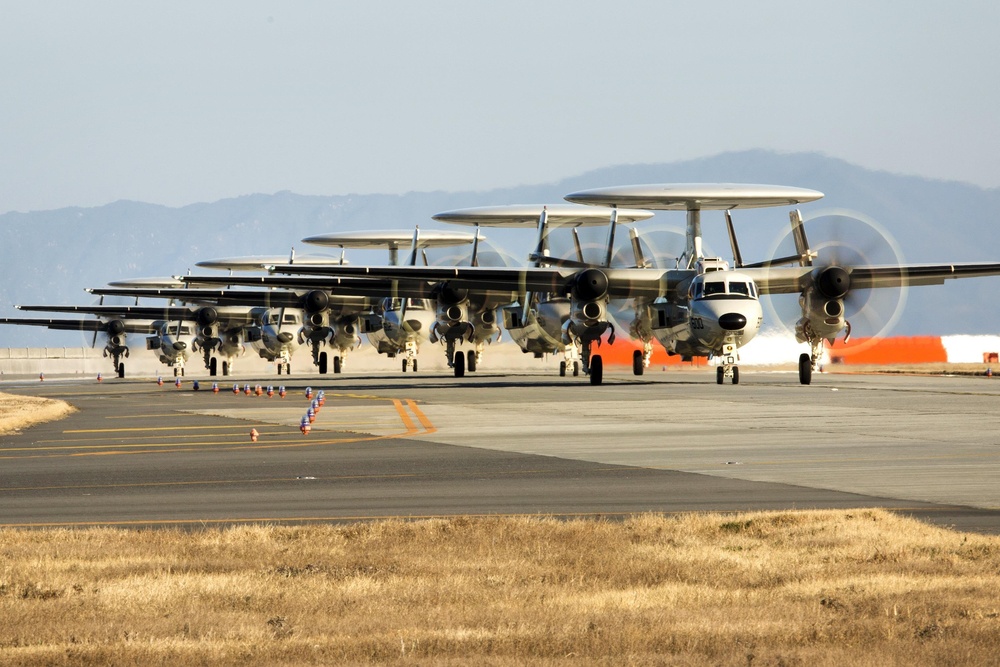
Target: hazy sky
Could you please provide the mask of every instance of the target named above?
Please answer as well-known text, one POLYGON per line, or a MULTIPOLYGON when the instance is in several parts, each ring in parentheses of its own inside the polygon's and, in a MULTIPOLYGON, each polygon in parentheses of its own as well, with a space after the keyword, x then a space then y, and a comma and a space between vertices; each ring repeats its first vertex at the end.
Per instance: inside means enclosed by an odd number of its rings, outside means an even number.
POLYGON ((123 198, 173 205, 286 189, 304 194, 399 193, 414 190, 474 190, 556 180, 598 167, 624 163, 666 162, 749 148, 821 152, 872 168, 1000 187, 1000 3, 984 1, 685 2, 569 1, 206 2, 0 1, 0 212, 100 205, 123 198))

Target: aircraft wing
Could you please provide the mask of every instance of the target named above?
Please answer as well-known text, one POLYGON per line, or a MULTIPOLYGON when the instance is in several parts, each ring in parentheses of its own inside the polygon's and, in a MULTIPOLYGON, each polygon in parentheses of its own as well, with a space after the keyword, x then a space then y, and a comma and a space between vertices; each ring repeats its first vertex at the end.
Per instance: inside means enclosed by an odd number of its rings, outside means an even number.
POLYGON ((613 298, 650 297, 663 296, 694 275, 693 271, 660 271, 648 269, 625 269, 562 267, 449 267, 403 266, 369 267, 359 266, 329 267, 290 265, 281 265, 270 268, 279 273, 384 278, 395 280, 414 280, 455 283, 470 289, 481 290, 507 290, 517 292, 527 291, 566 294, 571 292, 579 279, 597 279, 598 273, 607 279, 607 294, 613 298))
MULTIPOLYGON (((205 289, 197 288, 141 289, 95 288, 87 290, 92 294, 105 295, 172 299, 190 303, 273 308, 305 308, 307 296, 287 289, 269 290, 205 289)), ((369 296, 338 295, 330 299, 330 306, 338 308, 350 308, 366 310, 371 307, 369 296)), ((378 296, 385 296, 387 292, 380 292, 378 296)))
MULTIPOLYGON (((187 284, 202 285, 222 285, 257 286, 274 288, 329 291, 333 296, 360 296, 378 298, 395 295, 392 291, 398 286, 399 280, 329 276, 302 276, 298 275, 280 276, 269 275, 265 276, 184 276, 179 278, 187 284)), ((425 281, 415 281, 411 288, 415 290, 424 290, 419 294, 411 295, 415 298, 429 296, 432 285, 425 281)))
POLYGON ((195 319, 198 308, 171 306, 164 306, 158 307, 150 306, 90 305, 17 305, 18 310, 46 312, 91 314, 99 316, 159 320, 191 320, 195 319))
MULTIPOLYGON (((0 318, 0 324, 6 324, 40 326, 55 330, 66 330, 96 332, 103 332, 107 330, 109 322, 93 319, 78 319, 74 320, 66 319, 10 318, 0 318)), ((125 333, 133 333, 144 334, 155 333, 158 329, 153 322, 146 320, 136 320, 128 319, 122 321, 125 333)))
MULTIPOLYGON (((953 263, 949 264, 923 264, 892 266, 862 266, 844 267, 849 272, 851 289, 885 288, 907 286, 920 286, 942 284, 948 279, 994 276, 1000 274, 1000 263, 953 263)), ((799 293, 812 283, 814 272, 822 268, 815 266, 771 267, 740 268, 739 272, 753 278, 761 294, 799 293)))
POLYGON ((174 306, 145 306, 89 305, 78 306, 70 305, 17 305, 17 309, 31 311, 73 313, 80 313, 125 319, 145 319, 175 321, 196 321, 204 324, 208 322, 223 322, 230 326, 255 323, 250 309, 245 307, 207 306, 196 307, 174 306))

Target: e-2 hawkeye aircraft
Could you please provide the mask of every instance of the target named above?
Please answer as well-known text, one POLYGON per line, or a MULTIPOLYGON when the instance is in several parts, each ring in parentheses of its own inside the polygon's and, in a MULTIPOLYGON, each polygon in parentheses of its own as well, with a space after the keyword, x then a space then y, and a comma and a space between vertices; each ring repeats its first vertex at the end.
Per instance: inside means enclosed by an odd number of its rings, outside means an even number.
POLYGON ((126 374, 126 365, 124 360, 130 357, 130 349, 127 343, 128 334, 147 334, 146 347, 157 353, 160 361, 173 369, 175 375, 181 373, 190 354, 192 337, 190 327, 166 321, 112 317, 103 319, 93 318, 67 319, 25 318, 0 318, 0 324, 40 326, 55 330, 93 332, 95 346, 98 334, 105 336, 104 356, 111 359, 116 375, 123 379, 126 374))
MULTIPOLYGON (((372 346, 380 353, 392 357, 403 355, 402 370, 418 368, 416 356, 422 341, 434 338, 437 323, 428 304, 439 296, 427 285, 418 290, 399 290, 397 280, 349 279, 313 281, 288 276, 183 276, 178 279, 189 285, 223 285, 212 297, 224 299, 229 303, 268 305, 273 308, 280 302, 283 308, 301 308, 303 312, 298 337, 300 342, 308 341, 312 347, 314 362, 322 373, 326 373, 327 353, 320 346, 332 345, 339 353, 333 357, 333 371, 338 374, 347 352, 360 344, 359 332, 364 332, 372 346), (256 291, 230 289, 234 285, 268 288, 256 291)), ((415 265, 422 253, 426 264, 426 250, 472 244, 474 257, 481 238, 463 232, 417 231, 381 230, 332 233, 309 237, 303 242, 342 249, 388 249, 391 263, 398 262, 399 250, 409 247, 408 264, 415 265)), ((236 270, 260 270, 262 258, 235 258, 200 262, 198 266, 236 270)), ((184 290, 169 290, 156 296, 179 295, 184 290)), ((320 262, 301 263, 295 260, 294 266, 319 266, 320 262)))
MULTIPOLYGON (((338 267, 337 275, 437 281, 468 290, 508 290, 540 292, 565 296, 572 304, 567 327, 588 336, 583 345, 584 360, 589 362, 591 384, 603 383, 603 362, 591 347, 607 329, 607 305, 611 299, 630 299, 645 311, 635 315, 668 352, 686 357, 707 356, 722 360, 716 375, 720 384, 727 378, 739 383, 739 348, 751 341, 759 331, 764 318, 759 301, 760 294, 800 293, 801 318, 796 328, 813 353, 800 357, 800 382, 808 385, 825 341, 830 341, 850 329, 843 304, 851 290, 937 284, 952 278, 1000 275, 1000 263, 871 266, 861 264, 815 263, 801 227, 795 233, 799 249, 798 266, 780 266, 781 260, 731 269, 724 260, 704 256, 701 226, 702 210, 721 210, 730 215, 736 209, 796 205, 814 201, 824 196, 818 191, 784 186, 735 184, 655 184, 604 188, 573 193, 565 198, 574 203, 610 207, 609 239, 615 234, 617 208, 686 211, 685 251, 674 269, 544 266, 515 268, 475 267, 338 267)), ((300 272, 301 267, 273 266, 280 273, 300 272)))

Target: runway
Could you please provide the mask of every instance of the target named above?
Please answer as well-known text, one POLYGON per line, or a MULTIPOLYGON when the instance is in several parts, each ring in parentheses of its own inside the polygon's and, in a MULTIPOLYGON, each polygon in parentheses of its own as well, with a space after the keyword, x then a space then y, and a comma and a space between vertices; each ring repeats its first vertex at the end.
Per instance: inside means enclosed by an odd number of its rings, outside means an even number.
MULTIPOLYGON (((885 507, 959 529, 1000 534, 1000 436, 996 424, 1000 381, 989 378, 822 374, 808 387, 799 386, 796 374, 746 369, 739 385, 716 385, 711 370, 654 372, 641 377, 607 371, 604 386, 590 386, 586 379, 527 372, 470 374, 459 380, 446 373, 283 377, 286 398, 233 394, 232 379, 215 395, 204 377, 197 392, 187 378, 180 388, 146 379, 3 382, 0 391, 64 399, 80 409, 70 417, 0 439, 0 526, 192 526, 236 522, 348 521, 387 517, 514 514, 614 516, 639 512, 739 511, 765 509, 885 507), (299 433, 299 423, 309 404, 303 394, 307 385, 327 396, 309 435, 299 433), (249 439, 251 427, 260 433, 256 444, 249 439)), ((239 378, 239 387, 271 384, 277 389, 279 377, 239 378)))

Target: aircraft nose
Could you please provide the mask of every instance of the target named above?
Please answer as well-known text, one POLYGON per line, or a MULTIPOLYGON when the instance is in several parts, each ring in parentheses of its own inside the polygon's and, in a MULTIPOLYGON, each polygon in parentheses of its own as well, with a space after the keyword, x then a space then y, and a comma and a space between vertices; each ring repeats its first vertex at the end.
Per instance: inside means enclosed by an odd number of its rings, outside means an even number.
POLYGON ((743 315, 739 313, 727 313, 719 316, 719 324, 724 330, 734 331, 744 329, 747 323, 747 318, 743 315))

